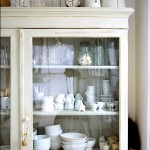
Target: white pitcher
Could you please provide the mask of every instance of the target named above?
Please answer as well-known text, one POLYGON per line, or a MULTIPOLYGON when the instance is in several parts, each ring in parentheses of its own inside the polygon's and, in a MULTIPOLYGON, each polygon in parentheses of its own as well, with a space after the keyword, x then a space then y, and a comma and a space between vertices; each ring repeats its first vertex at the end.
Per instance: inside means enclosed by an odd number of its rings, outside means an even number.
POLYGON ((42 103, 42 107, 41 110, 46 112, 50 112, 53 111, 56 106, 54 102, 54 97, 52 96, 45 96, 43 99, 42 103))

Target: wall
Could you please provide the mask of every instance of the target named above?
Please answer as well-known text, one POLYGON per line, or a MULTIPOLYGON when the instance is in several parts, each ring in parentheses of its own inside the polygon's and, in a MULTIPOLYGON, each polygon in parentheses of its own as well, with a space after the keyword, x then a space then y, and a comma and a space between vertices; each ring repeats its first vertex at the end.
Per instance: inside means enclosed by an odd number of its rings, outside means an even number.
MULTIPOLYGON (((129 45, 129 51, 128 55, 129 59, 129 70, 128 79, 129 77, 128 83, 129 91, 128 95, 129 93, 128 100, 128 112, 129 117, 133 119, 134 121, 135 119, 135 13, 131 15, 129 19, 129 41, 128 39, 129 45)), ((127 7, 130 7, 135 9, 135 0, 126 0, 126 3, 127 7)))
POLYGON ((148 37, 150 37, 148 34, 148 6, 150 10, 150 7, 148 1, 149 0, 136 0, 136 12, 135 16, 136 30, 136 73, 136 121, 138 124, 140 134, 142 143, 141 150, 149 150, 150 148, 150 147, 148 147, 149 142, 148 141, 148 134, 149 130, 148 121, 149 116, 148 111, 150 109, 150 106, 148 105, 149 101, 149 96, 148 98, 150 92, 148 88, 148 85, 150 78, 148 75, 148 73, 150 66, 150 62, 148 65, 148 55, 149 57, 148 48, 148 37))

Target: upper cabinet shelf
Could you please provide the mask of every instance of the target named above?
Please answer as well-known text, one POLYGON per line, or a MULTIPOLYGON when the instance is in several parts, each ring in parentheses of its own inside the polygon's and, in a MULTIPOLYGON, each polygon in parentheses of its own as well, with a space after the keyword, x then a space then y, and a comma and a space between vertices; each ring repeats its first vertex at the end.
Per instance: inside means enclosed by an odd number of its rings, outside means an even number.
POLYGON ((49 112, 35 111, 33 113, 34 115, 45 116, 54 115, 63 116, 67 116, 78 115, 76 116, 82 115, 80 116, 85 115, 117 115, 120 113, 118 112, 104 111, 94 111, 96 112, 89 110, 84 111, 86 112, 82 112, 70 110, 54 110, 56 111, 49 112))
POLYGON ((10 69, 10 66, 8 65, 0 65, 0 69, 10 69))
POLYGON ((31 7, 27 8, 23 7, 14 7, 16 8, 10 7, 5 7, 1 8, 1 28, 32 28, 106 28, 110 29, 123 28, 128 28, 128 17, 135 11, 131 8, 91 8, 81 7, 77 8, 61 7, 56 8, 50 7, 39 8, 31 7))
POLYGON ((44 68, 57 69, 117 69, 120 67, 116 66, 85 66, 73 65, 75 66, 71 65, 43 65, 45 66, 41 65, 37 65, 32 67, 35 69, 41 69, 39 68, 44 69, 44 68))

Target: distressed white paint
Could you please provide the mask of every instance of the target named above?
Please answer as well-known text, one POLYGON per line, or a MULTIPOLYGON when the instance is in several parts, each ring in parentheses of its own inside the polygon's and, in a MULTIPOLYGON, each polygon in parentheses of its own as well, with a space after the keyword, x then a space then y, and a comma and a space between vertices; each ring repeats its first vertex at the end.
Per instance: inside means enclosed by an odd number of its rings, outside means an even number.
MULTIPOLYGON (((56 8, 1 8, 1 17, 2 28, 17 28, 20 33, 20 78, 18 78, 20 82, 20 116, 21 130, 20 139, 23 140, 23 133, 29 129, 29 133, 26 138, 28 146, 20 148, 26 150, 33 150, 32 137, 33 120, 32 87, 32 37, 69 37, 73 38, 78 37, 84 38, 89 37, 95 38, 110 37, 118 37, 120 40, 120 60, 119 73, 120 81, 119 98, 120 96, 119 126, 120 150, 127 150, 128 142, 127 136, 128 136, 127 132, 128 104, 128 44, 127 40, 128 22, 128 17, 133 13, 133 9, 125 8, 118 9, 102 8, 89 8, 56 8), (28 123, 24 121, 24 120, 27 115, 30 118, 28 123), (33 29, 19 29, 21 28, 35 28, 33 29), (34 29, 36 28, 42 28, 40 29, 34 29), (45 29, 47 28, 53 28, 51 29, 45 29), (28 60, 25 59, 28 58, 28 60)), ((19 38, 17 41, 19 44, 19 38)))
MULTIPOLYGON (((10 90, 11 99, 10 104, 11 102, 10 117, 10 141, 11 149, 14 150, 20 149, 20 112, 19 107, 20 109, 19 103, 20 105, 19 98, 19 62, 19 42, 19 34, 18 30, 14 29, 2 29, 1 32, 1 37, 6 37, 10 38, 10 55, 11 53, 10 60, 10 80, 11 92, 10 90)), ((4 113, 2 114, 5 115, 8 113, 8 112, 4 113)))
POLYGON ((88 28, 128 28, 128 18, 133 12, 133 10, 129 8, 122 8, 118 9, 108 8, 84 8, 86 7, 78 8, 65 8, 59 7, 61 8, 56 8, 50 7, 52 8, 2 8, 1 11, 1 17, 2 15, 1 23, 1 27, 4 28, 83 28, 81 27, 88 28))
MULTIPOLYGON (((119 127, 120 148, 120 149, 125 150, 127 150, 128 142, 128 126, 128 105, 128 54, 127 29, 96 29, 44 29, 33 29, 23 29, 25 30, 21 30, 22 52, 22 56, 20 60, 21 62, 22 73, 23 75, 21 79, 23 83, 22 98, 23 105, 22 103, 23 108, 21 108, 25 111, 30 112, 29 114, 30 120, 28 126, 30 130, 29 134, 28 143, 30 143, 28 148, 32 149, 32 126, 33 122, 32 117, 33 113, 32 102, 32 49, 32 38, 35 37, 88 37, 98 37, 96 38, 103 37, 118 37, 120 40, 120 60, 120 67, 119 71, 120 85, 119 93, 120 103, 119 124, 120 128, 119 127), (25 58, 29 58, 27 62, 25 58)), ((26 127, 24 123, 23 128, 24 131, 26 127)), ((35 114, 39 114, 41 113, 35 112, 35 114)))

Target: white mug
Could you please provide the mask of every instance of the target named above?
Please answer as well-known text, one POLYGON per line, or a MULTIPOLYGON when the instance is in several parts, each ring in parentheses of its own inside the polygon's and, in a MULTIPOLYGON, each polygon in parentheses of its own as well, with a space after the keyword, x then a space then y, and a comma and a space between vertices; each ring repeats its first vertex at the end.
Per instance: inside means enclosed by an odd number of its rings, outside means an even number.
POLYGON ((42 103, 42 107, 41 110, 44 111, 48 112, 53 111, 56 106, 54 102, 54 97, 52 96, 45 96, 43 99, 42 103))

